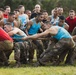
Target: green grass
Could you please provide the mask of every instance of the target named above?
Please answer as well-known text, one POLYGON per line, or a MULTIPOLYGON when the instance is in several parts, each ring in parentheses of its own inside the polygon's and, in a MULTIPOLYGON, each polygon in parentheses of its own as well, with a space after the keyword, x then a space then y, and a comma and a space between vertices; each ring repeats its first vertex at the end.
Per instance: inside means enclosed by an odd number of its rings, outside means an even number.
POLYGON ((13 53, 10 58, 10 64, 12 64, 8 67, 1 67, 0 70, 0 75, 76 75, 76 66, 61 66, 63 65, 59 66, 52 66, 38 67, 34 67, 30 65, 22 65, 22 67, 16 68, 13 66, 15 63, 15 62, 13 58, 13 53))
POLYGON ((27 67, 13 68, 0 68, 0 75, 76 75, 76 67, 71 66, 63 67, 55 67, 49 66, 51 67, 36 67, 38 68, 34 67, 27 67))

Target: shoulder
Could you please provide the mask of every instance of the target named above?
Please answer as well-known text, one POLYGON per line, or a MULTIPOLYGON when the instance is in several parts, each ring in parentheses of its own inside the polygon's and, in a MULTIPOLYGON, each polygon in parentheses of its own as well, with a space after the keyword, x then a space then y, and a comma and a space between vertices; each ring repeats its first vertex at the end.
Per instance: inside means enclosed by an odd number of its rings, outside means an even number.
POLYGON ((66 20, 70 19, 69 15, 66 19, 66 20))
POLYGON ((57 26, 50 26, 52 27, 48 29, 56 29, 61 28, 63 27, 57 26))
POLYGON ((27 14, 23 14, 24 17, 28 17, 28 15, 27 14))
POLYGON ((0 22, 0 25, 4 25, 6 22, 5 23, 3 18, 0 22))
POLYGON ((15 30, 19 30, 20 29, 16 27, 12 28, 15 30))
POLYGON ((76 15, 74 19, 76 20, 76 15))
POLYGON ((29 20, 27 24, 28 24, 32 25, 34 21, 35 20, 29 20))

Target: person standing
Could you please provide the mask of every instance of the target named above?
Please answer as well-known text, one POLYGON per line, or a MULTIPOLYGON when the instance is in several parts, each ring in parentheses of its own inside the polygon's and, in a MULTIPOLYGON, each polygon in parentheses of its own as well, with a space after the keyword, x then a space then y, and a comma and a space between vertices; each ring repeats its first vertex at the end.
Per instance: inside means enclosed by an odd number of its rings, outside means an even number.
POLYGON ((69 12, 69 16, 66 18, 66 22, 69 26, 69 28, 68 30, 71 34, 73 30, 76 26, 76 20, 75 11, 74 10, 70 10, 69 12))
MULTIPOLYGON (((37 17, 34 19, 29 21, 25 31, 28 36, 31 35, 37 34, 39 30, 41 33, 42 31, 41 26, 43 25, 43 21, 42 23, 43 18, 43 14, 41 13, 37 14, 37 17)), ((43 51, 43 46, 40 42, 40 40, 32 40, 32 42, 36 45, 37 49, 37 54, 38 52, 37 56, 37 60, 40 56, 40 55, 43 51)), ((30 52, 29 57, 29 61, 32 61, 33 60, 34 50, 29 50, 29 54, 30 52)))
POLYGON ((4 18, 8 18, 8 16, 11 11, 11 10, 10 6, 5 6, 4 9, 4 15, 3 13, 4 18))

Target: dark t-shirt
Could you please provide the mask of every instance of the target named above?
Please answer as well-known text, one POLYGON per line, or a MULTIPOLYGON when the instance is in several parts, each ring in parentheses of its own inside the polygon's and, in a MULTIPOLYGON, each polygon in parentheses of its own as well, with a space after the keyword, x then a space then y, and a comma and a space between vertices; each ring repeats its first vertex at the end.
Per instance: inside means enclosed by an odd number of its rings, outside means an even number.
POLYGON ((37 16, 37 13, 32 13, 31 18, 31 19, 37 16))

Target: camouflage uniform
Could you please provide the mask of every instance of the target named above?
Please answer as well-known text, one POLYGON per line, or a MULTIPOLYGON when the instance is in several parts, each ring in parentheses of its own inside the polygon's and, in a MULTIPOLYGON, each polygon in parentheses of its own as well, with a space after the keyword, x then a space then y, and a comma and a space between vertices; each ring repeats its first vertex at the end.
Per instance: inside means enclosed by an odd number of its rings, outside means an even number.
MULTIPOLYGON (((74 46, 74 41, 73 40, 68 38, 69 39, 65 38, 67 39, 62 38, 64 39, 59 40, 52 48, 50 51, 50 44, 48 49, 47 47, 47 50, 41 54, 39 61, 40 64, 45 65, 46 65, 46 62, 50 60, 51 59, 53 59, 51 58, 56 56, 57 58, 57 55, 61 55, 65 50, 65 55, 67 52, 67 51, 71 53, 67 53, 71 55, 72 54, 71 52, 75 51, 73 50, 72 50, 74 46), (70 52, 70 50, 71 50, 71 51, 70 52)), ((71 57, 70 55, 70 57, 69 62, 71 58, 71 57)), ((59 63, 60 63, 60 62, 59 61, 59 63)))
POLYGON ((29 42, 25 42, 27 41, 23 42, 16 42, 14 45, 14 50, 15 56, 14 57, 16 61, 17 65, 18 64, 22 63, 23 64, 27 63, 27 51, 29 48, 29 42))
POLYGON ((10 40, 7 40, 0 42, 0 64, 1 62, 5 65, 9 64, 8 63, 8 60, 10 55, 12 52, 13 46, 13 42, 9 41, 10 40))
POLYGON ((32 40, 32 46, 30 50, 29 48, 29 61, 31 62, 33 60, 34 52, 35 48, 36 49, 37 55, 37 61, 39 59, 41 54, 42 54, 44 47, 43 49, 43 45, 41 41, 42 40, 32 40))

